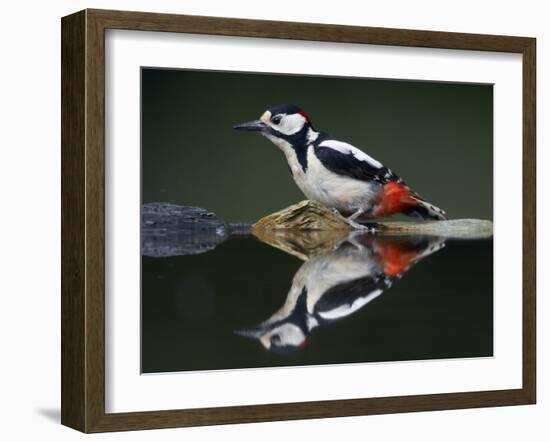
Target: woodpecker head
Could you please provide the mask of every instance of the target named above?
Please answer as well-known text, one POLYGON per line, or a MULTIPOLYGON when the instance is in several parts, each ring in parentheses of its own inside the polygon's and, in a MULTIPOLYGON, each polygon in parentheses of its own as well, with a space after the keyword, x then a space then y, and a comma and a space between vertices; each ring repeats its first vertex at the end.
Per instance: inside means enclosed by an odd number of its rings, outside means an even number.
POLYGON ((292 308, 285 315, 281 315, 281 311, 276 312, 272 317, 260 324, 254 327, 241 329, 235 331, 236 334, 242 336, 258 340, 264 348, 270 351, 282 354, 289 354, 303 348, 312 330, 317 324, 316 322, 311 320, 307 310, 307 289, 304 285, 301 289, 300 295, 295 299, 290 298, 292 308))
POLYGON ((236 334, 242 336, 258 340, 266 350, 281 354, 291 354, 303 348, 310 333, 303 329, 298 325, 291 322, 278 322, 272 324, 266 323, 256 327, 240 329, 235 331, 236 334))
POLYGON ((244 123, 234 126, 234 129, 238 130, 253 131, 258 132, 267 137, 276 144, 280 140, 295 144, 306 139, 315 133, 308 114, 299 107, 292 104, 285 104, 270 108, 263 113, 260 119, 244 123))

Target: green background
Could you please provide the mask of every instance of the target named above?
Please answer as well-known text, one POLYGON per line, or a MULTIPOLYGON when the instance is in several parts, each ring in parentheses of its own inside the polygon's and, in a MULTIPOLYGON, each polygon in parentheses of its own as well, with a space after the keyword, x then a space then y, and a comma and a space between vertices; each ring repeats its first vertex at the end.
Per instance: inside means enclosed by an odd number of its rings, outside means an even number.
POLYGON ((422 196, 445 210, 450 218, 477 218, 492 219, 493 85, 259 74, 142 68, 142 199, 144 203, 158 201, 205 207, 229 222, 252 222, 265 215, 305 198, 291 178, 283 154, 271 142, 257 134, 232 130, 234 124, 259 118, 266 108, 283 103, 295 103, 308 112, 316 129, 330 133, 360 148, 392 169, 422 196))

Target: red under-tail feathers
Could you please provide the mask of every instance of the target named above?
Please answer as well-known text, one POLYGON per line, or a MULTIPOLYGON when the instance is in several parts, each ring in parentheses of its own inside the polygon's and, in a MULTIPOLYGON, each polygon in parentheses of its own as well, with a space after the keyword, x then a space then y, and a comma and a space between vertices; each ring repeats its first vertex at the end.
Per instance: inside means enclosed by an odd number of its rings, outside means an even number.
POLYGON ((377 208, 374 213, 374 217, 381 217, 388 216, 400 213, 419 218, 425 219, 446 220, 445 212, 441 209, 424 200, 403 183, 391 182, 384 186, 379 198, 377 208))
POLYGON ((420 253, 407 245, 409 244, 396 241, 387 240, 383 241, 376 240, 375 243, 377 255, 377 259, 385 274, 391 277, 399 275, 407 271, 410 267, 418 258, 421 253, 420 253))

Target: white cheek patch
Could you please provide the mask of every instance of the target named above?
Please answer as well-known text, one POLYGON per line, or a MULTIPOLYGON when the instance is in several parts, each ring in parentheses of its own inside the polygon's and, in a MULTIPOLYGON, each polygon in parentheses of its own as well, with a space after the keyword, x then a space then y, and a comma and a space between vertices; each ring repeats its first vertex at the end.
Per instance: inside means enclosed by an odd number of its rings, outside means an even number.
POLYGON ((320 146, 327 147, 338 151, 345 154, 351 154, 358 160, 368 162, 372 166, 376 168, 382 168, 383 166, 380 162, 371 157, 364 152, 349 144, 344 142, 333 140, 328 140, 321 143, 320 142, 320 146))
POLYGON ((272 331, 271 335, 278 334, 281 339, 281 343, 284 345, 294 346, 298 346, 304 342, 305 338, 304 334, 301 329, 297 326, 290 323, 286 323, 272 331))
POLYGON ((306 122, 305 117, 300 114, 290 114, 292 115, 281 114, 282 116, 281 122, 277 125, 272 123, 270 125, 273 129, 285 135, 291 135, 296 133, 300 131, 303 127, 306 122))

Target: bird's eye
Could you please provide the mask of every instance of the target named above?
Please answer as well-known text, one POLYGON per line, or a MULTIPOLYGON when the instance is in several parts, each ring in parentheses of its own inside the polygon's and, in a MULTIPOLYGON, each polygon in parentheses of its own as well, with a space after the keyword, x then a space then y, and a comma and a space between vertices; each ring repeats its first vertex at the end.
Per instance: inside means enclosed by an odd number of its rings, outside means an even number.
POLYGON ((277 116, 276 116, 271 119, 272 123, 277 124, 279 124, 281 121, 282 117, 279 115, 277 116))
POLYGON ((281 336, 276 334, 276 335, 271 336, 270 341, 271 339, 272 344, 276 345, 280 345, 282 341, 281 336))

